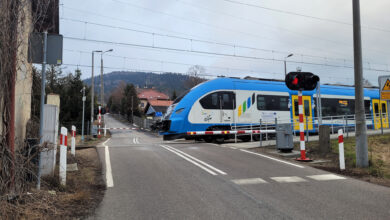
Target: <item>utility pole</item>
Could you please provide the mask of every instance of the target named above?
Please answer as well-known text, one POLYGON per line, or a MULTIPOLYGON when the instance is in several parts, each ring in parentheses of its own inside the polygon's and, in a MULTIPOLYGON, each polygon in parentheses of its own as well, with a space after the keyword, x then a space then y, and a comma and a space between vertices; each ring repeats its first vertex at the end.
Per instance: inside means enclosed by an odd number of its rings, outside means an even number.
POLYGON ((287 60, 286 62, 287 58, 288 58, 294 55, 295 54, 290 54, 284 58, 284 67, 285 77, 287 74, 287 68, 286 64, 287 60))
MULTIPOLYGON (((47 50, 47 36, 48 32, 44 30, 43 37, 44 35, 43 50, 43 55, 42 70, 41 89, 40 118, 40 131, 39 129, 40 144, 44 143, 43 142, 43 126, 44 112, 45 92, 46 70, 47 50)), ((39 155, 38 170, 37 185, 37 189, 40 190, 41 180, 41 152, 39 155)))
POLYGON ((103 53, 101 53, 101 67, 100 82, 100 91, 101 97, 100 104, 103 108, 104 106, 104 98, 103 83, 103 67, 104 69, 103 64, 103 53))
POLYGON ((363 78, 362 57, 361 34, 360 11, 360 5, 359 0, 352 0, 353 4, 353 28, 354 50, 354 58, 355 98, 356 130, 356 166, 360 168, 368 167, 368 154, 367 131, 364 104, 363 78))
POLYGON ((100 83, 101 83, 100 88, 101 86, 100 90, 101 98, 100 105, 101 105, 103 109, 104 107, 104 84, 103 73, 104 69, 103 62, 103 57, 104 53, 108 52, 112 52, 113 50, 114 49, 109 49, 109 50, 102 52, 101 53, 101 68, 100 83))
POLYGON ((100 50, 95 50, 93 51, 92 52, 92 67, 91 90, 91 124, 90 135, 92 135, 92 132, 93 128, 92 130, 94 119, 94 53, 97 52, 103 52, 100 50))
POLYGON ((83 94, 82 100, 83 104, 82 117, 82 132, 81 141, 84 141, 84 123, 85 119, 84 121, 85 109, 85 103, 86 99, 85 92, 85 88, 84 86, 82 90, 83 94))

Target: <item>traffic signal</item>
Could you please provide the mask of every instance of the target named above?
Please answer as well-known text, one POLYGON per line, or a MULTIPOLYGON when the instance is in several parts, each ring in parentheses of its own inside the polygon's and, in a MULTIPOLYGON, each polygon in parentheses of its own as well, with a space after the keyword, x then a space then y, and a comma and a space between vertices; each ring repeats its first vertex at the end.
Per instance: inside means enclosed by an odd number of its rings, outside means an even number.
POLYGON ((305 91, 313 90, 315 89, 319 80, 319 77, 309 72, 291 72, 286 75, 285 82, 287 87, 291 90, 307 90, 305 91))

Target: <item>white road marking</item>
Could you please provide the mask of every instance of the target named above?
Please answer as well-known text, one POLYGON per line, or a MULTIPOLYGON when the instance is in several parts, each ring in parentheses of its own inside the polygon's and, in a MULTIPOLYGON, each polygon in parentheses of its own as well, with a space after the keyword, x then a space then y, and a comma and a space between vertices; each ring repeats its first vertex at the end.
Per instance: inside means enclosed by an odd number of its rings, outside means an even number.
POLYGON ((165 146, 161 145, 160 146, 162 147, 169 151, 170 151, 175 154, 186 160, 191 163, 195 165, 204 170, 212 175, 217 175, 217 173, 216 173, 211 170, 210 170, 203 166, 188 158, 165 146))
POLYGON ((252 178, 248 179, 236 179, 231 181, 238 185, 249 185, 256 184, 267 183, 266 181, 260 178, 252 178))
POLYGON ((167 147, 187 157, 211 169, 223 175, 226 175, 226 173, 206 163, 186 153, 170 146, 164 145, 167 147))
POLYGON ((282 160, 278 159, 265 155, 261 154, 246 150, 242 149, 239 150, 247 153, 252 154, 263 157, 269 159, 279 162, 293 166, 300 168, 304 168, 304 166, 299 165, 292 163, 282 160))
POLYGON ((236 149, 238 148, 232 147, 229 148, 237 150, 236 149))
POLYGON ((105 155, 106 173, 106 183, 107 187, 113 187, 114 185, 113 181, 111 165, 109 151, 108 146, 105 144, 111 139, 109 139, 103 143, 103 145, 105 148, 105 155))
POLYGON ((333 174, 325 174, 321 175, 317 175, 307 176, 309 178, 319 181, 336 180, 346 179, 347 178, 343 177, 333 174))
POLYGON ((273 179, 275 181, 282 183, 286 183, 301 182, 306 182, 306 180, 300 177, 295 176, 292 176, 288 177, 271 177, 271 179, 273 179))

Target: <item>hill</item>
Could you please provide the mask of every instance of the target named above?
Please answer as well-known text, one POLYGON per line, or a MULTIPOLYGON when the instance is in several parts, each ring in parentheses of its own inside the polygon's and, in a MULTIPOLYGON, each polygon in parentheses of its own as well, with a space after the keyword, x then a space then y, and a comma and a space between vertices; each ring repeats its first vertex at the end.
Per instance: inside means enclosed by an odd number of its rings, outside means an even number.
MULTIPOLYGON (((159 74, 147 72, 131 72, 121 71, 119 72, 112 72, 104 75, 104 88, 105 96, 108 97, 109 95, 119 84, 122 81, 126 83, 131 83, 141 88, 147 87, 150 88, 154 87, 154 88, 171 96, 175 89, 178 96, 185 91, 188 87, 186 87, 186 82, 189 78, 189 76, 181 74, 173 73, 165 73, 159 74)), ((100 75, 94 77, 95 91, 97 94, 100 93, 100 75)), ((87 85, 91 85, 91 78, 83 80, 87 85)))

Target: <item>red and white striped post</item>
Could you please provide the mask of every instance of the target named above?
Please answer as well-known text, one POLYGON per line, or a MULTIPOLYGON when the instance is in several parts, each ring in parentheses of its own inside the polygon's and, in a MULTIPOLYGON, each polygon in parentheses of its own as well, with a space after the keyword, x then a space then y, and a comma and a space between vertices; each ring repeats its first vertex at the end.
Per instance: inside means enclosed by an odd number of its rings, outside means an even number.
POLYGON ((101 106, 99 106, 98 121, 98 138, 101 138, 101 106))
POLYGON ((339 148, 339 158, 340 170, 345 170, 345 166, 344 149, 343 132, 342 128, 341 130, 340 128, 338 131, 339 148))
POLYGON ((63 127, 61 127, 60 138, 60 153, 59 174, 59 178, 61 185, 66 185, 66 177, 67 159, 67 128, 63 127))
POLYGON ((295 160, 307 162, 312 160, 306 157, 305 142, 305 137, 304 130, 305 132, 304 126, 303 107, 303 101, 302 94, 302 90, 298 90, 298 95, 299 115, 299 119, 300 137, 300 149, 301 157, 295 160))
POLYGON ((71 128, 72 133, 71 142, 71 153, 74 157, 75 155, 75 140, 76 132, 76 128, 73 124, 71 128))

